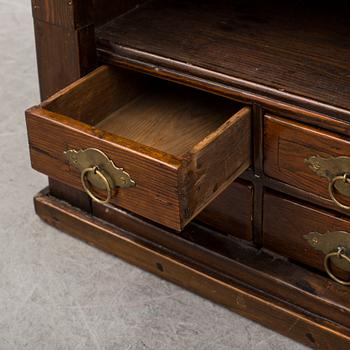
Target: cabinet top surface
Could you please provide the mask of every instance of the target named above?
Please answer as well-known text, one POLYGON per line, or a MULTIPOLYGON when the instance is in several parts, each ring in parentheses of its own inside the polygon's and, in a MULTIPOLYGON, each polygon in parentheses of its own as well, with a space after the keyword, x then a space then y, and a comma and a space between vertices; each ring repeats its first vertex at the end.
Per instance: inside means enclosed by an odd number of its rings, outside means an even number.
POLYGON ((185 71, 189 72, 198 67, 209 75, 215 73, 215 80, 227 82, 234 78, 234 84, 249 84, 267 96, 295 96, 300 99, 311 100, 318 105, 332 106, 341 113, 350 114, 350 28, 346 14, 348 10, 340 5, 332 7, 303 5, 297 3, 285 4, 248 3, 243 1, 207 1, 197 2, 177 0, 161 1, 157 0, 148 2, 97 29, 98 50, 106 54, 122 56, 132 51, 133 58, 144 62, 178 68, 180 63, 185 71))

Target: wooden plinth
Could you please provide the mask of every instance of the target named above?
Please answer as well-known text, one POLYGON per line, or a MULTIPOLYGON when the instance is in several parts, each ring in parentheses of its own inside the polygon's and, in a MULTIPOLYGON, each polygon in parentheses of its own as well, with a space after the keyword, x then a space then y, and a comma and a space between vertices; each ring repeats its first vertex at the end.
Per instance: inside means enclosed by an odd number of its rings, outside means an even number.
POLYGON ((34 198, 36 213, 47 223, 98 248, 115 255, 128 262, 136 265, 163 278, 224 306, 239 314, 309 346, 318 349, 350 349, 350 330, 346 327, 294 305, 284 302, 280 298, 257 289, 249 285, 229 280, 222 274, 208 271, 208 267, 180 258, 174 258, 173 254, 162 247, 148 244, 140 237, 119 227, 107 223, 47 194, 45 190, 34 198))

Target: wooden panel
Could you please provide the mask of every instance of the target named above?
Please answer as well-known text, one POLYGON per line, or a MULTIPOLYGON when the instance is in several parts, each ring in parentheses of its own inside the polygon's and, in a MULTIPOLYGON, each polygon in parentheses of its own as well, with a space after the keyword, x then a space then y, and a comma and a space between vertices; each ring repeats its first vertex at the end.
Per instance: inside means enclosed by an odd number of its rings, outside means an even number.
MULTIPOLYGON (((32 0, 32 9, 34 20, 38 70, 41 99, 43 100, 65 86, 88 72, 96 66, 96 55, 94 35, 94 29, 92 25, 92 0, 72 0, 68 1, 56 0, 32 0)), ((70 198, 75 189, 65 188, 58 182, 50 179, 50 189, 64 198, 70 198)), ((86 207, 90 205, 90 201, 84 196, 78 196, 74 198, 86 207)))
POLYGON ((109 21, 115 17, 124 13, 136 7, 142 3, 146 0, 112 0, 114 1, 108 0, 92 0, 94 5, 94 12, 93 10, 95 24, 100 25, 109 21))
POLYGON ((163 246, 170 254, 180 254, 201 265, 222 273, 226 276, 239 280, 278 297, 291 304, 297 305, 310 311, 336 321, 342 325, 350 326, 349 294, 350 289, 331 281, 327 278, 307 270, 267 252, 254 248, 249 242, 245 243, 241 239, 236 239, 231 236, 225 236, 195 223, 190 223, 179 235, 173 232, 138 217, 121 209, 92 202, 93 215, 126 231, 131 232, 141 239, 145 239, 158 247, 163 246))
POLYGON ((42 1, 36 0, 32 0, 36 45, 39 80, 40 86, 41 98, 45 99, 60 89, 89 72, 96 66, 96 53, 94 35, 94 29, 91 17, 91 0, 74 0, 70 1, 52 0, 42 1))
MULTIPOLYGON (((77 119, 100 129, 171 154, 181 156, 193 149, 192 154, 198 153, 209 143, 215 142, 216 137, 221 139, 220 131, 230 131, 232 125, 239 121, 240 117, 239 113, 229 120, 234 113, 242 107, 231 100, 166 82, 129 71, 103 66, 96 70, 85 79, 81 79, 78 83, 64 89, 47 100, 42 105, 45 109, 77 119), (210 138, 204 143, 206 137, 210 138), (199 150, 194 149, 194 145, 199 150), (200 141, 203 146, 199 145, 200 141)), ((250 139, 249 130, 245 139, 250 139)), ((246 134, 246 129, 240 131, 246 134)), ((247 114, 250 110, 243 110, 247 114)))
POLYGON ((90 74, 57 93, 38 107, 30 109, 27 113, 27 121, 33 167, 59 181, 81 188, 78 172, 65 164, 64 150, 72 148, 77 150, 91 147, 100 148, 119 166, 125 168, 136 183, 136 187, 118 191, 113 203, 179 231, 211 201, 236 179, 250 164, 250 107, 243 108, 232 101, 184 87, 180 88, 167 82, 157 87, 162 81, 145 80, 134 74, 107 67, 101 67, 90 74), (150 95, 155 92, 155 96, 151 100, 150 95), (159 136, 149 138, 150 134, 159 136), (114 130, 119 134, 112 134, 114 130))
POLYGON ((42 195, 35 199, 37 212, 43 220, 56 227, 93 245, 105 250, 164 278, 225 306, 244 316, 252 319, 285 335, 293 338, 311 347, 332 350, 336 348, 340 350, 348 349, 350 341, 350 330, 331 321, 309 313, 304 313, 302 309, 293 306, 275 298, 271 295, 264 294, 253 288, 245 286, 216 274, 212 275, 183 258, 170 256, 165 252, 154 247, 149 247, 144 242, 140 241, 133 235, 113 227, 107 224, 50 198, 42 195))
POLYGON ((49 178, 49 190, 51 195, 59 199, 67 202, 73 206, 83 210, 86 212, 91 212, 91 199, 86 193, 76 189, 56 180, 49 178))
POLYGON ((253 186, 247 183, 240 181, 236 181, 231 185, 198 215, 195 220, 205 224, 214 229, 223 233, 247 240, 252 240, 252 226, 253 204, 253 186))
POLYGON ((56 26, 40 21, 35 21, 35 30, 37 53, 38 71, 40 83, 41 98, 45 99, 60 89, 75 81, 95 67, 95 50, 93 42, 93 26, 88 26, 76 31, 68 30, 62 27, 56 26))
POLYGON ((56 0, 32 0, 32 10, 34 19, 49 23, 54 25, 72 29, 76 29, 92 23, 92 0, 72 0, 68 1, 56 0))
POLYGON ((124 167, 136 182, 137 186, 123 190, 118 191, 118 195, 114 198, 113 203, 166 225, 180 229, 179 224, 178 181, 178 170, 181 164, 177 160, 166 155, 162 158, 160 152, 148 151, 148 157, 144 156, 145 148, 137 149, 136 145, 107 133, 102 134, 97 130, 87 125, 73 119, 38 109, 27 113, 27 122, 31 159, 33 168, 53 178, 81 190, 80 173, 68 165, 63 152, 69 149, 76 149, 97 148, 105 152, 116 164, 124 167))
POLYGON ((319 4, 317 7, 297 2, 280 3, 235 1, 224 0, 218 1, 203 1, 199 4, 193 1, 161 0, 148 2, 137 9, 108 23, 97 31, 97 45, 102 59, 115 64, 129 64, 139 69, 151 70, 153 74, 162 74, 167 70, 169 74, 185 73, 182 79, 202 78, 232 86, 236 86, 239 91, 250 92, 253 99, 259 96, 276 99, 317 111, 326 111, 325 105, 331 105, 327 112, 335 116, 349 120, 350 100, 350 77, 343 72, 349 72, 350 52, 349 30, 347 17, 348 5, 331 7, 319 4))
POLYGON ((79 81, 64 88, 59 92, 52 96, 42 103, 42 107, 52 112, 68 116, 85 123, 94 126, 107 117, 144 93, 148 86, 151 88, 153 79, 149 82, 147 77, 127 71, 106 66, 103 66, 96 69, 86 77, 79 80, 79 81))
POLYGON ((249 107, 244 107, 217 129, 197 144, 185 157, 190 161, 189 166, 182 180, 187 194, 184 198, 183 208, 186 210, 185 214, 188 223, 193 218, 223 191, 240 175, 251 165, 251 112, 249 107))
MULTIPOLYGON (((264 154, 265 158, 264 166, 265 174, 306 191, 330 200, 328 189, 328 179, 319 176, 308 167, 304 160, 312 156, 319 155, 325 157, 350 156, 350 141, 337 135, 280 118, 272 116, 265 116, 264 154)), ((338 196, 345 203, 350 201, 350 200, 344 196, 338 196)))
POLYGON ((99 129, 107 131, 176 156, 181 156, 185 154, 201 141, 224 123, 236 108, 230 100, 222 99, 191 89, 172 85, 166 89, 162 86, 149 89, 140 96, 102 120, 96 125, 99 129))
MULTIPOLYGON (((32 164, 33 168, 52 177, 75 187, 81 190, 80 174, 66 163, 63 151, 70 149, 82 149, 93 147, 101 149, 117 164, 121 164, 131 175, 138 186, 119 191, 113 203, 165 225, 179 230, 189 221, 189 217, 179 211, 187 209, 186 202, 191 195, 195 188, 188 188, 188 192, 183 192, 179 200, 178 194, 185 185, 177 180, 182 162, 171 156, 144 146, 139 146, 135 143, 107 133, 102 134, 96 129, 73 119, 55 114, 41 109, 33 109, 27 112, 27 123, 32 164)), ((189 207, 191 213, 206 201, 210 200, 208 191, 204 197, 200 191, 196 192, 203 196, 198 198, 193 207, 189 207)), ((190 170, 186 175, 186 169, 181 169, 184 173, 180 178, 187 183, 194 182, 195 176, 190 170)), ((242 158, 238 158, 232 166, 236 166, 238 161, 240 166, 233 176, 237 176, 250 164, 243 161, 243 168, 240 162, 242 158)), ((215 194, 212 188, 208 185, 204 190, 209 189, 211 195, 215 194)), ((227 183, 223 183, 217 186, 218 192, 227 183)), ((233 181, 230 177, 227 181, 233 181)), ((215 180, 209 179, 211 183, 215 180)))
MULTIPOLYGON (((264 214, 263 237, 263 243, 264 247, 290 258, 320 270, 324 272, 324 267, 323 262, 325 254, 312 248, 309 244, 302 236, 308 233, 313 232, 325 233, 328 231, 336 231, 338 230, 350 232, 350 221, 341 217, 339 217, 331 213, 302 204, 294 202, 288 199, 267 193, 264 197, 264 214)), ((350 273, 347 273, 342 270, 334 268, 336 274, 346 279, 350 279, 350 273)))

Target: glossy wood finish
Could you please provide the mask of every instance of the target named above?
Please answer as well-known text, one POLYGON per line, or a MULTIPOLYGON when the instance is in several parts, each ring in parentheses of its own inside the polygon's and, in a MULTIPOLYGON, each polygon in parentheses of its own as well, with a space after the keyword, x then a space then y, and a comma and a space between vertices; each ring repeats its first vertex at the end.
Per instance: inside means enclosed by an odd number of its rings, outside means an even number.
POLYGON ((70 206, 45 195, 40 195, 35 200, 37 212, 41 218, 54 226, 88 242, 93 245, 105 250, 162 277, 180 285, 216 302, 220 303, 241 314, 274 329, 311 347, 319 349, 347 349, 350 341, 350 330, 331 321, 312 314, 308 313, 268 294, 259 292, 254 288, 242 284, 216 272, 208 276, 208 272, 205 267, 197 265, 194 261, 190 261, 183 256, 170 254, 160 246, 155 247, 151 242, 140 239, 134 234, 105 223, 74 209, 70 206))
POLYGON ((142 69, 154 65, 153 75, 164 69, 172 70, 173 74, 189 72, 194 75, 208 78, 249 91, 261 96, 283 100, 301 106, 305 105, 305 98, 309 99, 308 104, 313 101, 313 110, 326 108, 323 104, 328 105, 329 114, 335 115, 344 112, 344 117, 349 117, 350 103, 350 77, 343 72, 348 70, 350 41, 345 6, 327 7, 319 4, 317 9, 294 2, 269 4, 265 2, 225 1, 203 1, 199 4, 187 1, 169 0, 167 1, 150 1, 127 14, 108 23, 97 31, 97 46, 102 58, 120 63, 128 62, 142 69))
POLYGON ((194 220, 207 225, 212 228, 225 234, 234 236, 246 240, 251 241, 253 238, 253 211, 253 188, 252 184, 237 180, 232 184, 199 214, 194 220))
MULTIPOLYGON (((269 176, 301 189, 308 193, 323 197, 329 201, 331 200, 328 191, 328 181, 325 177, 320 177, 305 164, 305 160, 312 156, 318 155, 325 157, 350 156, 350 141, 347 139, 338 135, 273 116, 267 115, 264 119, 264 168, 265 174, 269 176)), ((350 203, 349 198, 339 195, 339 198, 345 203, 350 203)), ((332 203, 332 207, 338 209, 336 205, 332 203)))
MULTIPOLYGON (((270 188, 328 208, 334 208, 331 202, 320 193, 310 191, 268 176, 263 171, 263 115, 267 112, 312 126, 319 130, 318 138, 327 130, 350 137, 348 53, 349 39, 345 7, 289 3, 274 4, 220 0, 216 2, 154 1, 159 6, 150 11, 155 15, 152 21, 172 30, 147 37, 146 32, 152 31, 152 27, 143 27, 146 18, 115 31, 121 20, 127 22, 131 17, 140 14, 145 8, 137 8, 138 0, 92 0, 92 7, 86 1, 74 0, 67 2, 47 0, 37 9, 33 9, 37 46, 40 84, 42 96, 47 97, 95 67, 94 25, 100 26, 111 19, 131 10, 131 12, 96 30, 99 60, 115 65, 119 65, 228 97, 252 107, 252 168, 242 174, 242 178, 251 182, 249 189, 233 184, 203 211, 201 224, 211 226, 212 231, 193 222, 180 234, 152 224, 146 220, 113 206, 101 206, 91 202, 78 188, 51 178, 50 183, 51 194, 91 213, 87 215, 51 197, 41 196, 36 199, 36 207, 39 215, 47 222, 89 242, 195 291, 314 348, 325 349, 347 349, 349 345, 348 331, 343 326, 350 327, 349 306, 349 289, 334 283, 321 272, 302 267, 266 250, 257 250, 252 243, 234 239, 232 234, 245 239, 250 234, 244 225, 252 212, 253 242, 259 246, 263 243, 262 227, 263 199, 264 189, 270 188), (130 38, 149 48, 160 50, 157 54, 128 46, 126 28, 130 28, 130 38), (184 263, 200 274, 188 274, 185 269, 176 270, 176 277, 171 273, 184 263), (237 289, 249 291, 249 298, 236 294, 237 289), (167 17, 162 16, 175 3, 174 13, 167 17), (240 215, 239 227, 232 223, 235 215, 240 215), (159 250, 166 259, 164 264, 158 260, 159 250), (269 303, 255 303, 257 295, 269 303), (247 208, 253 192, 253 210, 247 208), (231 200, 232 195, 242 197, 238 203, 231 200), (181 41, 176 47, 171 43, 172 38, 181 41), (177 60, 182 55, 189 57, 187 61, 177 60), (124 238, 126 233, 129 243, 124 246, 124 238), (169 41, 154 41, 169 37, 169 41), (99 221, 96 217, 103 218, 107 223, 99 221), (102 37, 111 34, 110 40, 102 37), (140 30, 140 38, 134 35, 140 30), (287 17, 294 11, 297 15, 287 17), (182 26, 177 25, 180 17, 182 26), (139 250, 140 245, 147 250, 139 250)), ((72 112, 74 117, 94 125, 104 118, 111 103, 107 103, 95 108, 82 104, 72 112), (84 112, 78 117, 79 107, 84 112)), ((56 167, 39 148, 31 149, 45 170, 53 174, 52 165, 56 167)), ((110 143, 107 133, 93 128, 93 146, 102 142, 110 143)), ((125 90, 135 97, 139 91, 132 82, 125 90)), ((57 173, 63 175, 69 168, 61 162, 57 173)), ((333 213, 316 218, 332 222, 337 217, 327 220, 333 213)), ((120 99, 110 94, 112 100, 125 104, 120 99)), ((72 143, 62 141, 63 147, 70 147, 72 143)), ((271 215, 269 206, 264 208, 265 214, 271 215)), ((55 133, 63 118, 55 123, 55 133)), ((48 130, 44 129, 41 135, 45 139, 48 130)), ((70 128, 67 123, 63 123, 65 132, 70 128)), ((315 144, 306 136, 305 143, 315 144)), ((77 96, 72 93, 71 101, 77 100, 77 96)), ((36 128, 40 130, 42 124, 36 123, 36 128)), ((205 189, 207 185, 204 181, 200 186, 205 189)), ((292 217, 292 223, 300 219, 292 217)), ((124 98, 133 98, 124 93, 124 98)), ((86 136, 86 128, 81 133, 86 136)))
POLYGON ((148 244, 154 244, 158 247, 164 247, 168 254, 179 254, 202 266, 209 269, 209 275, 216 271, 221 273, 228 277, 253 286, 258 289, 268 293, 289 303, 304 308, 309 311, 326 317, 346 326, 350 326, 349 307, 348 301, 350 290, 347 288, 289 262, 284 257, 254 248, 250 243, 220 234, 195 223, 191 223, 179 234, 173 232, 146 221, 132 214, 113 207, 92 203, 94 216, 134 234, 141 239, 147 240, 148 244))
POLYGON ((34 168, 60 181, 81 189, 80 174, 72 167, 68 166, 63 152, 68 149, 97 148, 104 152, 114 161, 116 165, 125 169, 136 183, 135 187, 118 191, 113 203, 169 227, 180 230, 200 211, 221 192, 250 165, 250 110, 246 107, 242 109, 231 101, 187 89, 178 91, 167 83, 155 88, 161 81, 152 81, 145 85, 143 76, 107 67, 102 67, 43 102, 42 107, 30 109, 27 113, 27 122, 32 163, 34 168), (159 98, 159 106, 154 106, 159 98))
MULTIPOLYGON (((350 221, 342 217, 329 212, 296 202, 292 200, 268 193, 264 195, 264 210, 263 245, 267 248, 301 263, 318 269, 324 272, 324 267, 323 263, 325 254, 314 249, 303 237, 306 233, 313 232, 325 233, 329 231, 345 231, 350 232, 350 221)), ((334 268, 335 273, 345 279, 350 279, 350 273, 334 268)))

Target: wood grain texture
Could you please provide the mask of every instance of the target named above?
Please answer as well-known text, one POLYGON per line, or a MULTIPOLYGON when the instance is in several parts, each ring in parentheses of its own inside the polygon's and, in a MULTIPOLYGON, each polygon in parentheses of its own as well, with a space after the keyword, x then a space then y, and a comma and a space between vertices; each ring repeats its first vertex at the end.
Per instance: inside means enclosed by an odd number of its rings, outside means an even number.
POLYGON ((143 0, 116 0, 112 1, 106 0, 72 0, 68 1, 56 0, 32 0, 32 9, 34 21, 40 89, 42 101, 54 93, 86 74, 96 67, 95 26, 106 22, 115 16, 120 15, 141 3, 143 0))
POLYGON ((263 123, 264 119, 264 111, 263 107, 255 103, 252 106, 252 151, 253 157, 254 177, 252 181, 254 188, 253 210, 252 214, 253 230, 253 241, 257 246, 261 247, 262 243, 262 223, 263 201, 263 194, 264 188, 262 178, 264 177, 263 170, 264 159, 263 150, 263 141, 264 127, 263 123))
POLYGON ((231 184, 231 183, 249 167, 251 163, 251 111, 249 107, 244 107, 213 132, 197 144, 193 148, 189 153, 184 156, 188 162, 188 167, 181 177, 180 181, 183 185, 185 196, 180 192, 180 198, 182 198, 182 206, 185 210, 184 215, 186 219, 186 223, 192 219, 231 184))
POLYGON ((91 244, 118 256, 123 259, 184 287, 225 306, 246 317, 250 318, 283 334, 293 338, 307 345, 317 349, 347 349, 350 341, 350 330, 331 321, 312 314, 303 314, 302 310, 294 308, 280 300, 274 298, 248 286, 243 286, 236 282, 230 281, 219 275, 211 275, 196 266, 181 258, 175 259, 164 252, 153 247, 151 248, 136 239, 134 235, 106 224, 49 197, 41 195, 35 199, 37 213, 42 219, 58 228, 91 244))
POLYGON ((145 92, 95 125, 100 129, 113 133, 176 156, 182 156, 189 151, 198 143, 218 128, 228 119, 232 116, 239 107, 229 100, 187 88, 172 85, 168 86, 165 85, 145 92))
POLYGON ((59 114, 65 115, 93 126, 99 123, 104 119, 139 96, 144 93, 147 88, 152 88, 152 84, 153 80, 149 81, 145 76, 124 70, 106 66, 102 66, 75 82, 65 87, 42 103, 43 108, 59 114))
MULTIPOLYGON (((314 205, 327 209, 341 213, 345 216, 349 216, 350 214, 348 210, 342 209, 336 206, 334 202, 330 198, 328 199, 320 196, 320 195, 309 192, 288 184, 272 178, 264 176, 263 181, 264 188, 270 189, 287 195, 307 202, 314 205)), ((346 202, 346 199, 343 200, 346 202)))
POLYGON ((243 239, 250 241, 252 238, 252 226, 253 190, 252 184, 237 180, 236 180, 201 212, 195 219, 197 221, 205 224, 217 231, 243 239))
MULTIPOLYGON (((92 0, 72 0, 68 1, 54 0, 32 0, 32 10, 34 21, 36 48, 41 100, 46 98, 73 81, 79 78, 94 68, 96 64, 96 54, 94 34, 92 0)), ((53 193, 58 194, 64 199, 69 197, 75 203, 82 205, 86 207, 90 205, 90 201, 84 196, 71 196, 77 191, 56 181, 49 179, 50 188, 53 193)))
POLYGON ((175 156, 181 156, 190 151, 197 144, 216 130, 238 111, 241 107, 233 101, 217 96, 165 82, 130 71, 105 66, 101 66, 90 74, 65 88, 45 101, 41 106, 53 112, 69 116, 100 129, 171 154, 175 156))
POLYGON ((97 46, 102 59, 112 63, 120 64, 127 63, 144 70, 152 70, 152 74, 162 74, 165 70, 171 75, 184 73, 225 84, 253 94, 266 97, 304 107, 349 120, 350 98, 349 57, 350 48, 349 29, 347 21, 348 6, 310 6, 295 2, 277 3, 234 1, 203 1, 199 4, 193 2, 169 0, 171 1, 150 1, 131 12, 108 23, 97 30, 97 46))
MULTIPOLYGON (((92 203, 94 216, 102 219, 107 222, 136 235, 144 244, 162 246, 168 253, 174 257, 178 254, 212 271, 216 271, 223 274, 227 277, 240 281, 282 299, 291 304, 304 308, 310 312, 324 316, 346 326, 350 326, 350 311, 348 302, 350 290, 324 277, 300 267, 274 254, 256 249, 248 242, 233 238, 208 229, 196 223, 190 223, 179 235, 149 222, 123 210, 114 207, 92 203)), ((232 230, 239 230, 240 228, 236 226, 232 230)))
MULTIPOLYGON (((281 118, 267 115, 264 124, 265 129, 264 142, 264 170, 266 175, 279 180, 308 192, 329 200, 328 185, 328 179, 319 176, 308 167, 304 160, 312 156, 319 155, 323 157, 329 157, 346 156, 350 154, 350 141, 345 138, 338 135, 313 128, 281 118)), ((339 195, 339 198, 345 203, 349 202, 349 198, 339 195)), ((335 204, 331 207, 338 209, 335 204)))
MULTIPOLYGON (((322 210, 281 197, 266 193, 264 197, 264 216, 263 239, 263 246, 287 257, 323 271, 324 267, 323 263, 325 254, 313 248, 309 244, 302 236, 308 233, 313 232, 325 233, 329 231, 345 231, 350 232, 350 221, 344 218, 322 210)), ((350 274, 342 270, 334 268, 335 273, 345 279, 350 279, 350 274)))
POLYGON ((123 167, 131 176, 136 183, 136 187, 118 191, 113 203, 169 227, 180 230, 198 213, 250 165, 250 109, 246 107, 241 109, 231 101, 186 89, 178 92, 165 84, 161 86, 156 94, 157 98, 150 99, 148 92, 154 90, 153 79, 150 84, 143 85, 143 79, 112 68, 102 67, 52 96, 39 107, 27 111, 27 122, 33 167, 59 181, 81 188, 78 171, 67 166, 63 151, 70 149, 98 148, 107 154, 119 167, 123 167), (116 110, 120 110, 121 136, 119 131, 116 110), (151 143, 149 134, 153 135, 160 134, 160 138, 154 138, 151 148, 147 143, 151 143), (123 108, 127 108, 128 119, 123 112, 123 108), (179 158, 168 152, 180 153, 179 158), (155 133, 150 133, 150 128, 156 128, 155 133), (106 117, 108 122, 101 122, 106 117), (114 130, 119 134, 113 135, 114 130))
MULTIPOLYGON (((35 201, 38 214, 47 222, 127 260, 194 291, 314 348, 325 349, 349 349, 350 331, 340 325, 350 327, 349 306, 349 289, 335 283, 321 273, 309 270, 265 250, 258 250, 246 243, 232 238, 231 233, 242 238, 248 235, 244 227, 252 208, 250 202, 251 189, 238 191, 235 196, 246 196, 237 203, 232 203, 232 189, 240 185, 233 184, 225 191, 215 187, 215 167, 221 166, 218 160, 204 177, 203 166, 197 167, 207 152, 214 157, 221 152, 201 147, 181 159, 94 128, 106 116, 141 94, 150 80, 134 78, 132 72, 126 72, 130 81, 102 75, 94 95, 86 86, 65 89, 55 110, 53 99, 51 106, 57 118, 39 113, 30 120, 30 133, 36 140, 31 152, 37 168, 56 177, 50 180, 50 190, 52 194, 96 215, 108 222, 102 222, 50 197, 40 196, 35 201), (197 218, 207 225, 230 236, 205 228, 197 223, 191 223, 180 233, 158 226, 114 206, 101 206, 90 202, 81 191, 79 176, 62 159, 62 148, 96 146, 105 147, 113 155, 115 162, 126 159, 139 170, 145 184, 152 176, 147 177, 150 163, 164 175, 161 180, 165 190, 142 190, 124 207, 158 220, 158 214, 165 218, 163 224, 181 226, 173 216, 187 206, 190 201, 177 203, 178 196, 170 200, 167 191, 175 191, 180 181, 189 185, 178 193, 187 198, 193 187, 198 194, 189 197, 192 207, 183 216, 187 218, 200 207, 200 199, 210 198, 210 187, 220 194, 197 218), (92 128, 71 120, 64 115, 90 124, 92 128), (188 171, 177 172, 184 160, 188 171), (239 221, 232 221, 235 215, 239 216, 239 221), (108 102, 97 105, 98 100, 108 102)), ((261 117, 263 109, 315 127, 292 128, 287 134, 292 145, 281 151, 287 155, 274 180, 261 173, 263 157, 260 137, 257 132, 259 120, 253 119, 254 136, 253 145, 255 175, 251 169, 244 178, 254 182, 254 232, 261 232, 263 185, 330 208, 332 204, 317 185, 310 190, 311 179, 303 182, 304 173, 293 161, 302 145, 326 153, 344 149, 345 138, 338 144, 339 136, 315 129, 324 128, 350 137, 349 82, 349 31, 347 13, 342 6, 311 6, 299 3, 273 4, 222 0, 215 2, 154 1, 97 29, 99 59, 114 65, 120 65, 222 95, 253 106, 253 118, 261 117), (153 14, 151 18, 142 17, 145 10, 153 14), (301 180, 293 182, 292 172, 301 180), (154 27, 169 29, 157 32, 154 27), (138 15, 141 21, 133 21, 138 15)), ((49 96, 95 67, 94 24, 100 25, 136 7, 140 0, 93 0, 93 14, 89 13, 86 1, 76 0, 71 1, 41 0, 38 8, 33 8, 42 98, 49 96)), ((281 239, 275 228, 287 226, 287 238, 278 245, 287 252, 294 243, 302 249, 299 232, 306 227, 344 227, 347 221, 344 217, 296 203, 286 206, 278 201, 264 207, 274 239, 281 239), (286 225, 280 212, 290 218, 286 225), (298 228, 297 220, 304 223, 298 228)), ((312 264, 319 264, 319 258, 311 257, 312 264)), ((291 258, 301 262, 298 255, 291 258)))
POLYGON ((175 158, 149 148, 140 146, 132 142, 107 133, 102 132, 78 121, 40 109, 33 109, 27 113, 27 124, 31 159, 33 168, 57 180, 65 183, 78 189, 82 189, 79 172, 68 164, 63 152, 69 149, 76 149, 97 148, 105 152, 116 165, 121 166, 130 174, 136 183, 135 187, 117 191, 117 195, 112 202, 168 226, 179 229, 179 217, 178 184, 177 175, 182 162, 175 158))
POLYGON ((92 70, 96 65, 96 53, 94 43, 94 29, 92 25, 86 26, 77 30, 73 30, 58 26, 38 20, 34 21, 36 44, 37 58, 41 97, 44 100, 53 94, 92 70))
POLYGON ((74 30, 93 23, 92 18, 92 0, 72 0, 68 1, 56 0, 32 0, 32 10, 34 19, 49 23, 53 25, 68 28, 74 30))

